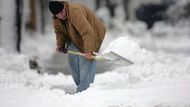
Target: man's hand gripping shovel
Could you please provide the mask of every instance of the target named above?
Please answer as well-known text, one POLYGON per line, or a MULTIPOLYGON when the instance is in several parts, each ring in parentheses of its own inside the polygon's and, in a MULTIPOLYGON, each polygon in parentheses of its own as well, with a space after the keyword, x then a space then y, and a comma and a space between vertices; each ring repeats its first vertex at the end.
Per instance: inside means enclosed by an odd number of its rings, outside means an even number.
MULTIPOLYGON (((117 65, 122 65, 126 66, 134 64, 133 62, 121 56, 116 53, 111 51, 111 52, 104 54, 96 54, 96 52, 94 57, 93 55, 93 59, 99 61, 105 61, 110 63, 119 64, 117 65)), ((80 52, 77 52, 69 50, 67 52, 68 54, 77 55, 85 57, 85 54, 80 52)))

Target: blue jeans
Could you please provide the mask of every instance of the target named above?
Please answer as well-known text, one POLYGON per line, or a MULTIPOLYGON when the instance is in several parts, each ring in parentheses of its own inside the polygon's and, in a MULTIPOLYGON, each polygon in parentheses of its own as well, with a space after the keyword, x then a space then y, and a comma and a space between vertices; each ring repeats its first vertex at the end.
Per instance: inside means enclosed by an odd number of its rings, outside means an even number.
MULTIPOLYGON (((96 71, 96 65, 97 61, 94 60, 92 61, 87 60, 86 58, 82 56, 74 55, 69 54, 68 57, 69 64, 71 73, 74 81, 77 86, 77 92, 80 92, 87 89, 90 85, 90 84, 94 82, 96 71)), ((76 51, 79 52, 79 51, 73 43, 71 42, 68 47, 68 50, 76 51)))

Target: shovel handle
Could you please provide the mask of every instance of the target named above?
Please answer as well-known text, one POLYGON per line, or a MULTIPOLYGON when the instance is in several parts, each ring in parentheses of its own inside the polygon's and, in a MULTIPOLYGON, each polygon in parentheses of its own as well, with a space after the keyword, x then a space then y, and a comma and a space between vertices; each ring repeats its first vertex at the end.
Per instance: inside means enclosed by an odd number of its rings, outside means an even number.
POLYGON ((70 54, 74 55, 85 56, 85 54, 80 52, 72 51, 68 50, 67 53, 70 54))
MULTIPOLYGON (((72 51, 68 50, 67 52, 68 54, 77 55, 85 57, 85 54, 80 52, 72 51)), ((102 57, 98 56, 93 56, 92 55, 93 59, 98 60, 104 60, 102 57)))
MULTIPOLYGON (((104 55, 100 55, 92 56, 94 60, 101 61, 105 61, 113 63, 118 63, 118 62, 122 64, 123 65, 130 65, 135 64, 133 62, 120 56, 119 56, 116 54, 112 52, 110 53, 109 53, 106 55, 110 57, 106 57, 105 53, 104 55)), ((72 51, 68 50, 67 53, 69 54, 81 56, 85 57, 85 54, 80 52, 72 51)))

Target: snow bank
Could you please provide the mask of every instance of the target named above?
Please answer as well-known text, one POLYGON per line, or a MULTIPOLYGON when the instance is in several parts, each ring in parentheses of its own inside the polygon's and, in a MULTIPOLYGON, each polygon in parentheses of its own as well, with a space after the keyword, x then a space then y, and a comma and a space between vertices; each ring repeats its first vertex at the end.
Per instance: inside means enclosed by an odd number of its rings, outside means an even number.
POLYGON ((102 52, 104 53, 108 53, 112 51, 112 52, 116 53, 121 56, 125 58, 130 60, 135 63, 149 62, 153 60, 154 60, 154 56, 151 52, 144 49, 141 49, 139 45, 133 41, 131 40, 127 37, 120 37, 118 38, 109 44, 109 45, 106 50, 102 52))
POLYGON ((5 70, 6 71, 22 72, 23 71, 29 70, 29 65, 28 61, 29 62, 26 56, 24 55, 20 55, 11 53, 7 53, 7 52, 0 48, 0 61, 1 59, 0 64, 0 68, 5 70))
POLYGON ((25 55, 12 54, 6 53, 4 50, 0 49, 0 67, 0 98, 1 99, 0 107, 64 107, 77 107, 75 106, 84 107, 189 107, 190 103, 190 92, 189 94, 190 86, 190 58, 186 57, 187 58, 175 58, 169 57, 163 54, 157 55, 149 51, 140 48, 140 46, 128 38, 126 37, 121 37, 112 42, 105 52, 113 51, 118 52, 124 57, 128 58, 136 63, 130 66, 119 67, 114 70, 100 74, 96 75, 95 83, 90 85, 92 86, 89 89, 80 93, 72 94, 67 93, 74 93, 76 87, 70 75, 56 74, 58 75, 49 75, 47 74, 39 75, 34 71, 30 70, 28 67, 28 59, 25 55))
POLYGON ((115 72, 110 73, 106 73, 105 76, 97 77, 98 79, 96 80, 103 80, 105 81, 100 81, 101 83, 98 82, 97 84, 101 84, 101 86, 105 86, 107 88, 111 88, 118 87, 122 88, 125 87, 138 86, 144 84, 161 83, 167 81, 182 81, 190 77, 190 70, 189 72, 190 64, 190 57, 180 58, 175 57, 175 58, 167 56, 163 54, 156 54, 144 49, 141 49, 139 45, 127 37, 120 37, 109 44, 108 48, 102 53, 106 53, 111 51, 117 53, 123 57, 124 57, 130 60, 135 63, 133 65, 119 68, 116 69, 115 72), (115 78, 110 78, 110 77, 114 77, 115 78))
POLYGON ((34 82, 35 79, 38 78, 39 75, 35 72, 37 71, 30 70, 29 65, 29 60, 25 55, 13 53, 8 53, 4 50, 0 48, 0 79, 0 84, 1 88, 4 87, 20 87, 20 84, 23 87, 27 87, 25 86, 29 83, 34 82))
MULTIPOLYGON (((39 75, 36 70, 31 70, 29 67, 29 58, 26 56, 22 54, 11 53, 7 53, 5 50, 0 48, 0 84, 0 88, 9 87, 18 87, 22 88, 27 87, 31 87, 38 90, 39 89, 44 87, 49 90, 55 87, 59 87, 60 84, 62 84, 67 81, 68 83, 72 83, 73 82, 71 78, 62 74, 59 74, 55 76, 53 75, 49 75, 45 74, 43 75, 39 75)), ((69 90, 74 92, 74 88, 76 87, 72 86, 73 88, 72 90, 69 90)), ((67 85, 66 83, 65 85, 67 85)), ((66 90, 68 90, 67 88, 66 90)))

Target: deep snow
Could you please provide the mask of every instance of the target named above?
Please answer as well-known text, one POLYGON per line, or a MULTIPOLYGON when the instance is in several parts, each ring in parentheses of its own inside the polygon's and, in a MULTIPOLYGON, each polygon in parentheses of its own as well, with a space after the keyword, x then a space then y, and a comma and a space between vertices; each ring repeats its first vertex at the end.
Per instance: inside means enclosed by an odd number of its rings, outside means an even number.
MULTIPOLYGON (((114 29, 107 33, 107 39, 101 51, 104 52, 114 51, 136 63, 130 66, 117 66, 113 69, 104 73, 97 74, 94 82, 89 89, 83 92, 74 94, 76 87, 70 75, 66 75, 61 73, 54 75, 43 73, 45 74, 39 74, 34 70, 29 69, 29 59, 34 56, 39 56, 40 63, 43 66, 48 66, 50 65, 45 65, 48 59, 52 57, 55 53, 55 37, 53 32, 46 34, 46 37, 39 34, 31 36, 30 34, 24 34, 22 45, 22 54, 10 53, 0 48, 0 107, 77 107, 153 107, 190 107, 190 55, 189 57, 190 49, 190 39, 189 22, 183 22, 177 26, 172 26, 165 23, 156 23, 155 27, 150 31, 146 31, 146 24, 139 22, 125 22, 121 19, 115 19, 116 23, 114 23, 114 29), (108 43, 112 43, 107 48, 108 43)), ((8 30, 1 30, 1 33, 4 36, 3 43, 9 41, 8 45, 14 45, 10 36, 13 32, 11 27, 9 32, 2 32, 8 30)), ((138 5, 142 2, 148 2, 151 0, 143 0, 137 1, 131 5, 138 5)), ((9 27, 10 26, 7 22, 11 17, 7 18, 8 14, 4 19, 8 19, 1 24, 9 27)), ((11 6, 3 5, 1 12, 6 12, 5 9, 11 6)), ((190 0, 180 0, 181 4, 185 3, 190 0)), ((8 48, 12 48, 12 46, 8 46, 8 48)))
MULTIPOLYGON (((120 66, 108 72, 101 74, 97 74, 95 81, 88 90, 83 92, 74 94, 75 89, 76 87, 70 75, 66 75, 59 73, 56 75, 44 74, 38 75, 35 70, 30 70, 28 66, 28 62, 29 58, 24 55, 13 54, 5 52, 3 49, 0 49, 0 95, 0 107, 69 107, 77 107, 75 106, 84 107, 190 107, 190 70, 190 57, 180 56, 176 57, 168 56, 167 54, 157 53, 152 52, 148 50, 142 48, 135 42, 127 36, 123 36, 113 40, 104 52, 115 51, 119 52, 119 54, 135 62, 135 64, 128 66, 120 66)), ((50 51, 49 47, 47 50, 50 51)))

